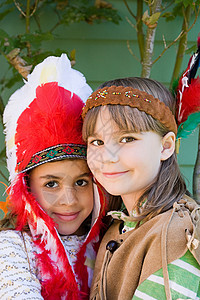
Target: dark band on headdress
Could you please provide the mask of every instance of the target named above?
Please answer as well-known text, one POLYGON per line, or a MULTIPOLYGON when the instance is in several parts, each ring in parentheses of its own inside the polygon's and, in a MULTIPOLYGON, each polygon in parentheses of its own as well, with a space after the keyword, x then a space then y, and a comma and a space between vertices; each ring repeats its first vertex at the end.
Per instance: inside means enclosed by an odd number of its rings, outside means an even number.
MULTIPOLYGON (((24 172, 32 169, 40 165, 45 163, 50 162, 57 160, 69 159, 70 158, 86 159, 86 147, 85 145, 65 144, 61 144, 63 145, 58 145, 50 147, 37 153, 32 157, 30 161, 26 167, 22 172, 24 172)), ((20 166, 20 163, 17 165, 20 166)))

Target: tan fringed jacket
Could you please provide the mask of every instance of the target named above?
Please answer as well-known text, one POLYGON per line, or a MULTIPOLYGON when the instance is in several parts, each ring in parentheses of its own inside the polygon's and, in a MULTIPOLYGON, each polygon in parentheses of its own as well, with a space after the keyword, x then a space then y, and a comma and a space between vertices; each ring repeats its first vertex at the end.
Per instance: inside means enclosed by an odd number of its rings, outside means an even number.
POLYGON ((185 196, 185 198, 174 204, 173 209, 159 215, 148 221, 139 227, 121 235, 119 228, 121 221, 115 221, 113 225, 109 228, 102 241, 97 257, 90 297, 90 299, 94 300, 131 300, 137 287, 152 274, 163 267, 163 273, 166 296, 167 299, 171 299, 171 295, 169 285, 169 278, 167 268, 167 264, 183 256, 186 252, 189 249, 200 264, 200 207, 189 197, 185 196))

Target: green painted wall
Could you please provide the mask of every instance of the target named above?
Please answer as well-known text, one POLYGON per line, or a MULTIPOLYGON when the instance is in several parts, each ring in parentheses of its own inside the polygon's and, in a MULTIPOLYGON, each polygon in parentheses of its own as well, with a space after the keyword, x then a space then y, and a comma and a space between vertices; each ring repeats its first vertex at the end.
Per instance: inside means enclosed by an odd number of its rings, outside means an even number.
MULTIPOLYGON (((48 49, 54 49, 61 48, 68 52, 76 48, 76 63, 75 68, 85 74, 88 82, 94 89, 101 83, 107 80, 115 78, 131 76, 140 76, 141 66, 139 62, 129 52, 127 46, 127 40, 130 40, 131 48, 137 57, 138 51, 135 29, 127 22, 127 17, 133 22, 122 0, 109 0, 118 11, 122 19, 119 25, 107 22, 92 25, 84 23, 74 24, 67 26, 59 27, 57 31, 57 39, 53 41, 44 42, 44 46, 48 49)), ((196 159, 198 132, 196 131, 186 140, 181 143, 180 152, 178 156, 178 160, 183 174, 186 178, 188 189, 192 192, 192 181, 193 167, 196 159)), ((152 68, 151 78, 159 80, 168 87, 173 70, 177 46, 172 46, 164 55, 152 68)), ((181 29, 181 23, 178 17, 174 22, 167 23, 163 20, 159 23, 156 34, 156 39, 154 53, 155 58, 160 54, 163 49, 163 34, 167 44, 174 40, 177 36, 181 29)), ((7 32, 12 33, 15 29, 16 33, 25 31, 23 19, 19 17, 19 13, 15 10, 12 14, 4 19, 0 23, 0 28, 4 28, 7 32)), ((50 19, 52 25, 55 21, 55 17, 50 10, 46 9, 42 16, 42 28, 48 28, 50 19)), ((199 19, 188 36, 189 41, 188 45, 189 47, 196 41, 199 30, 199 19)), ((5 59, 0 55, 1 70, 0 79, 7 65, 5 59)), ((12 93, 13 90, 6 90, 2 96, 5 102, 12 93)), ((4 143, 4 139, 2 133, 2 129, 0 126, 0 149, 2 149, 4 143)), ((135 11, 136 4, 136 0, 128 1, 131 8, 135 11)), ((190 57, 187 54, 184 58, 183 70, 185 68, 190 57)), ((2 195, 4 189, 0 186, 0 195, 2 195)), ((30 27, 35 28, 34 20, 30 27)), ((3 195, 1 199, 6 199, 3 195)), ((1 177, 0 181, 4 181, 1 177)), ((1 165, 0 168, 5 168, 1 165)))

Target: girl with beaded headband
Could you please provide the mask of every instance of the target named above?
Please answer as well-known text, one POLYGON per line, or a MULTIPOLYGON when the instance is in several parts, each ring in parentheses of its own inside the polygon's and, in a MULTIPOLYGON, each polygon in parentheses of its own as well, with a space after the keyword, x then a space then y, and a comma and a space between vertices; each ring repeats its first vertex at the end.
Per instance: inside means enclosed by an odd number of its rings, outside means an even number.
POLYGON ((104 196, 100 188, 92 182, 92 178, 86 162, 86 146, 82 138, 82 120, 81 116, 84 100, 91 94, 91 89, 81 73, 71 68, 70 62, 66 55, 62 53, 61 57, 49 57, 35 67, 22 88, 16 91, 11 97, 6 107, 4 114, 8 168, 10 172, 11 185, 8 190, 10 214, 1 221, 0 244, 0 299, 67 299, 71 300, 88 299, 93 272, 93 266, 99 243, 99 236, 102 225, 102 219, 105 209, 104 196))
POLYGON ((121 299, 125 300, 138 299, 197 299, 200 295, 200 222, 199 207, 194 200, 186 196, 186 185, 180 174, 175 152, 175 144, 177 129, 175 118, 175 100, 167 88, 160 83, 150 79, 134 77, 112 80, 104 83, 89 97, 83 110, 83 137, 87 142, 87 159, 88 165, 94 176, 110 195, 110 215, 114 221, 106 233, 101 243, 96 262, 91 292, 90 299, 121 299), (121 207, 125 207, 125 211, 120 211, 121 207))

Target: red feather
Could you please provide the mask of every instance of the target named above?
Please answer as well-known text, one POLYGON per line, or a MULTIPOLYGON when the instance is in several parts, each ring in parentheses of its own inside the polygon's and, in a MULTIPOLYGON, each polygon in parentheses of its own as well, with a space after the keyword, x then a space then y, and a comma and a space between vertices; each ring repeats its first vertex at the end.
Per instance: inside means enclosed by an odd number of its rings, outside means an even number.
POLYGON ((57 82, 51 82, 38 87, 36 91, 36 98, 31 103, 28 108, 23 111, 19 118, 15 138, 15 142, 17 146, 17 155, 19 167, 18 171, 23 170, 28 164, 33 155, 40 151, 55 145, 64 144, 85 144, 82 139, 82 120, 81 116, 83 104, 82 100, 75 94, 72 96, 70 92, 59 86, 57 82))
POLYGON ((178 119, 178 125, 186 121, 189 115, 196 112, 200 110, 200 78, 198 77, 195 79, 191 79, 191 83, 190 83, 189 87, 186 87, 183 92, 182 97, 181 106, 179 100, 179 98, 177 103, 179 108, 179 111, 177 119, 178 119))
POLYGON ((200 36, 198 36, 197 43, 198 48, 196 52, 190 57, 188 65, 186 70, 182 75, 179 81, 177 92, 177 116, 176 114, 178 126, 183 123, 188 119, 188 117, 197 112, 200 110, 200 80, 198 76, 195 80, 195 76, 200 63, 200 36))
POLYGON ((199 49, 200 45, 200 33, 198 36, 197 42, 197 46, 199 49))

